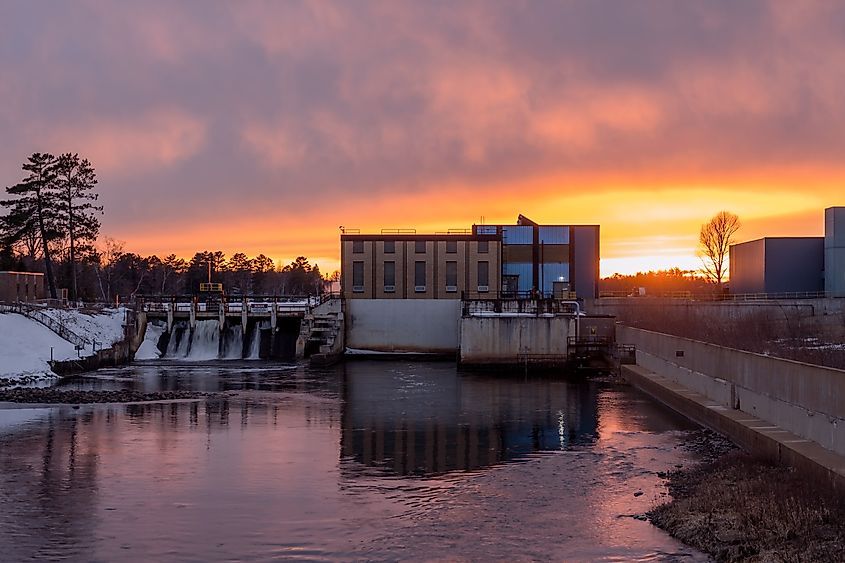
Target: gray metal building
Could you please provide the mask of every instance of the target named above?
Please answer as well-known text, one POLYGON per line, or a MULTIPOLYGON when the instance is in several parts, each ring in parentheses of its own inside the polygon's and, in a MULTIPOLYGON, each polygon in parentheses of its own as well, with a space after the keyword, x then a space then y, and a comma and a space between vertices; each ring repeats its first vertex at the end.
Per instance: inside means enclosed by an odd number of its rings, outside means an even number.
MULTIPOLYGON (((827 251, 827 237, 767 237, 730 246, 730 288, 732 294, 761 293, 771 294, 786 293, 819 293, 825 291, 825 255, 827 251)), ((842 238, 845 241, 845 221, 842 221, 842 238)), ((845 242, 843 242, 840 256, 845 257, 845 242)))
POLYGON ((825 266, 825 290, 828 295, 836 297, 845 297, 845 207, 830 207, 825 210, 824 262, 825 266))

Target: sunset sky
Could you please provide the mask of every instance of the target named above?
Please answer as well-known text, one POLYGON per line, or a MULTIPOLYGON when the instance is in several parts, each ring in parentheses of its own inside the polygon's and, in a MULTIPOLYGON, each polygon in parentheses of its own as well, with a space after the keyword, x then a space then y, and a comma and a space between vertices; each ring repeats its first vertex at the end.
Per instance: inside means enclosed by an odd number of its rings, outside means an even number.
POLYGON ((284 263, 303 253, 327 272, 338 267, 340 226, 378 232, 382 228, 416 228, 419 233, 468 226, 479 221, 513 223, 520 212, 541 223, 602 225, 602 274, 699 265, 695 255, 699 225, 722 208, 737 213, 743 221, 739 241, 766 235, 822 235, 824 206, 845 205, 845 3, 800 1, 508 1, 120 2, 37 2, 0 1, 0 188, 21 179, 20 163, 33 151, 78 152, 97 167, 104 210, 102 233, 126 242, 126 249, 145 255, 174 253, 187 257, 202 249, 264 253, 284 263))

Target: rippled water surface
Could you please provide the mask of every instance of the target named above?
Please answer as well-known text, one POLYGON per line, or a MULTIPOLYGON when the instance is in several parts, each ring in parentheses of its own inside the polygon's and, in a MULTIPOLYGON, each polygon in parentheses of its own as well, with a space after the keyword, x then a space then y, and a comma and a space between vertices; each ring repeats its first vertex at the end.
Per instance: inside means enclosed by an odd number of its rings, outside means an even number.
POLYGON ((305 560, 426 560, 535 559, 624 561, 707 560, 646 522, 632 518, 665 499, 665 486, 655 473, 695 461, 681 446, 696 430, 682 419, 627 387, 610 382, 567 382, 559 379, 511 377, 500 374, 459 373, 452 363, 359 362, 317 372, 301 367, 243 363, 139 365, 68 383, 78 388, 159 390, 188 389, 222 393, 206 400, 148 404, 62 406, 47 408, 0 408, 0 559, 14 561, 37 558, 91 560, 259 561, 278 558, 305 560))

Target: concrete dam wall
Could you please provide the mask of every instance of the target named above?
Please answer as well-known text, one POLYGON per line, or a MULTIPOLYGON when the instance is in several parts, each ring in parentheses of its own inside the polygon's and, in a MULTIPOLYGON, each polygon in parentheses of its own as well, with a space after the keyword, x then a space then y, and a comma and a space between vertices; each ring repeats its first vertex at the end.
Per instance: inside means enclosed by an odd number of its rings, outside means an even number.
POLYGON ((461 319, 460 332, 460 360, 461 364, 484 365, 500 365, 545 362, 563 362, 568 358, 567 339, 570 333, 570 326, 574 321, 569 317, 556 316, 540 317, 499 316, 495 317, 474 316, 461 319))
POLYGON ((459 347, 459 326, 461 318, 461 302, 457 300, 433 299, 351 299, 346 301, 346 344, 348 348, 369 350, 383 352, 413 352, 446 354, 455 355, 459 347))

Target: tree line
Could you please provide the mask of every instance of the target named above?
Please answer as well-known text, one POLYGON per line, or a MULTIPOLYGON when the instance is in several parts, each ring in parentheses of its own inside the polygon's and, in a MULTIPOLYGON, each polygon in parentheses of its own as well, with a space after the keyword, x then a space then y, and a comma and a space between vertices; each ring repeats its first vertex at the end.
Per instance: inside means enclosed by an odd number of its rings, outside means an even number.
POLYGON ((100 195, 94 190, 99 182, 91 162, 75 153, 65 153, 57 156, 47 153, 33 153, 22 165, 24 179, 5 189, 10 198, 0 201, 4 213, 0 218, 0 270, 39 271, 45 274, 47 287, 51 298, 59 298, 58 288, 67 288, 70 300, 101 301, 111 302, 118 297, 130 297, 140 294, 198 294, 200 283, 210 281, 221 283, 229 294, 259 294, 274 295, 313 294, 321 291, 324 283, 318 266, 310 264, 307 258, 301 256, 286 266, 276 266, 272 259, 262 253, 252 258, 239 251, 228 258, 222 251, 198 251, 189 261, 171 254, 162 258, 155 255, 145 257, 126 250, 125 244, 108 237, 100 237, 100 218, 104 208, 97 204, 100 195))
POLYGON ((683 270, 679 268, 671 268, 667 270, 640 272, 630 275, 625 275, 617 273, 601 279, 599 283, 600 292, 638 296, 639 289, 643 287, 646 295, 661 295, 671 293, 687 292, 692 294, 701 293, 711 293, 714 289, 714 284, 705 276, 694 270, 683 270))
POLYGON ((56 273, 53 265, 57 258, 65 267, 70 296, 75 299, 78 294, 78 261, 91 255, 100 229, 99 215, 103 212, 102 206, 97 205, 98 195, 93 189, 97 183, 96 173, 90 162, 74 153, 65 153, 57 156, 47 153, 33 153, 22 166, 25 176, 20 182, 5 189, 12 198, 0 201, 6 212, 0 224, 1 259, 7 267, 18 256, 42 256, 50 297, 58 298, 56 273))
POLYGON ((161 258, 155 255, 145 257, 123 250, 123 244, 110 238, 105 238, 100 259, 100 274, 93 281, 99 284, 99 296, 105 301, 113 301, 117 296, 132 297, 139 295, 175 295, 198 294, 201 284, 209 281, 223 284, 224 292, 231 296, 244 295, 310 295, 321 293, 327 280, 323 278, 318 265, 312 265, 307 258, 301 256, 286 266, 276 266, 272 259, 263 254, 251 258, 239 251, 228 258, 222 251, 200 251, 195 253, 191 259, 186 260, 173 254, 161 258))

